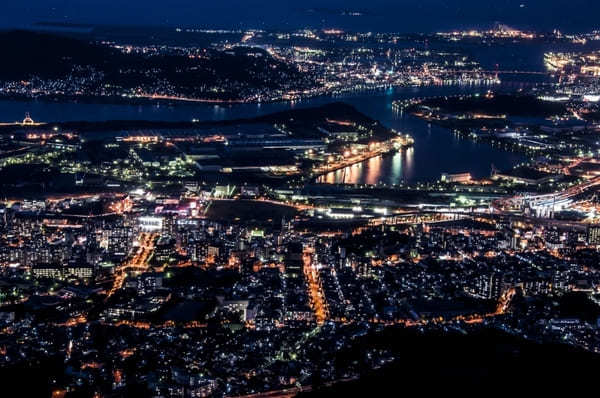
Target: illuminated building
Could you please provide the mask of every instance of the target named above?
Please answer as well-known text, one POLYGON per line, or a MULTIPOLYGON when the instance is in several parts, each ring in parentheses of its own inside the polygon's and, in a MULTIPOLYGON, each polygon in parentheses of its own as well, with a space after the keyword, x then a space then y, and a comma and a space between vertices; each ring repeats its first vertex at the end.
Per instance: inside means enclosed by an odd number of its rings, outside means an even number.
POLYGON ((600 245, 600 225, 589 225, 587 229, 587 241, 588 245, 600 245))
POLYGON ((486 299, 496 299, 500 298, 503 292, 504 288, 504 283, 503 276, 498 273, 493 273, 486 275, 481 275, 478 279, 477 277, 474 293, 479 297, 486 299))
POLYGON ((140 229, 144 232, 152 232, 161 231, 163 227, 163 217, 143 216, 145 217, 138 217, 138 221, 140 229))
POLYGON ((59 279, 63 277, 63 267, 58 264, 41 263, 36 265, 32 268, 33 275, 36 277, 43 278, 59 279))
POLYGON ((169 214, 164 217, 162 225, 162 235, 165 236, 174 237, 176 233, 176 216, 172 214, 169 214))
POLYGON ((108 233, 108 250, 111 254, 124 257, 129 253, 130 246, 133 236, 133 232, 131 227, 119 226, 110 229, 108 233))
POLYGON ((441 176, 441 181, 444 182, 453 183, 455 182, 460 183, 464 183, 472 181, 472 178, 470 173, 461 173, 455 174, 443 173, 441 176))
POLYGON ((174 258, 175 252, 175 240, 169 236, 163 236, 157 241, 154 253, 156 261, 160 263, 164 263, 169 261, 170 259, 174 258))

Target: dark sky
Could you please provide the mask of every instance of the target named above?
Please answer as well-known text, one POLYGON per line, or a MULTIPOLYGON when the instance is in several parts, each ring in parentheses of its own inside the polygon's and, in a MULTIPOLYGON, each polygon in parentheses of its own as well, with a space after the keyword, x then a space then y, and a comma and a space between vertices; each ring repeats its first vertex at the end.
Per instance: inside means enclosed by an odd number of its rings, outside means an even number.
POLYGON ((259 28, 336 27, 358 30, 380 30, 406 32, 431 31, 465 27, 489 26, 496 21, 522 28, 532 28, 540 30, 550 30, 556 27, 565 31, 587 31, 600 28, 600 0, 594 0, 409 0, 370 0, 366 1, 350 0, 302 0, 295 1, 283 0, 52 0, 0 0, 0 27, 26 26, 37 21, 130 25, 155 25, 207 27, 255 27, 259 28), (342 10, 363 11, 367 15, 360 17, 340 16, 342 10))

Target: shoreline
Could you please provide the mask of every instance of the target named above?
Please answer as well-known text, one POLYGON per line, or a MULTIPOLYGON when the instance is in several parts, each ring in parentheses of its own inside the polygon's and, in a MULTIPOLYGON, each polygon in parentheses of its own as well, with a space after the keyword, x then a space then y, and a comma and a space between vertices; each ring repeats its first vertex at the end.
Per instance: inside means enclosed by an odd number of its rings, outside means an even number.
POLYGON ((86 96, 64 95, 47 95, 31 96, 0 93, 0 101, 40 102, 53 103, 90 104, 115 105, 150 105, 173 104, 174 106, 199 104, 216 105, 226 105, 230 106, 237 105, 253 105, 283 103, 295 103, 318 98, 342 96, 358 96, 367 93, 379 93, 387 90, 412 89, 416 88, 421 89, 447 87, 463 87, 467 86, 480 87, 495 87, 500 86, 506 82, 497 83, 454 83, 437 85, 433 84, 411 85, 391 85, 357 89, 344 89, 320 93, 308 94, 299 98, 275 98, 268 100, 244 99, 239 98, 223 99, 178 97, 174 96, 160 95, 126 96, 86 96))

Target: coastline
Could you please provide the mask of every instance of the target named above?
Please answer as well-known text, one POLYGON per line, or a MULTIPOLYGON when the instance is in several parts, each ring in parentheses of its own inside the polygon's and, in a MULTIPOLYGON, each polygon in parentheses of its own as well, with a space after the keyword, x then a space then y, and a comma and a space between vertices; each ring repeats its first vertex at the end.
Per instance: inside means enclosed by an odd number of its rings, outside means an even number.
POLYGON ((264 100, 235 98, 224 99, 214 98, 196 98, 149 94, 134 96, 116 96, 64 95, 44 95, 34 96, 0 93, 0 100, 8 101, 62 103, 104 104, 111 105, 146 105, 158 104, 189 105, 196 104, 219 105, 232 105, 282 103, 294 103, 319 98, 326 97, 362 95, 368 93, 381 93, 387 90, 418 89, 468 86, 479 87, 492 87, 501 86, 504 82, 466 83, 453 82, 446 84, 404 84, 388 85, 360 88, 352 88, 336 90, 329 90, 322 92, 302 95, 297 98, 287 98, 283 96, 264 100))

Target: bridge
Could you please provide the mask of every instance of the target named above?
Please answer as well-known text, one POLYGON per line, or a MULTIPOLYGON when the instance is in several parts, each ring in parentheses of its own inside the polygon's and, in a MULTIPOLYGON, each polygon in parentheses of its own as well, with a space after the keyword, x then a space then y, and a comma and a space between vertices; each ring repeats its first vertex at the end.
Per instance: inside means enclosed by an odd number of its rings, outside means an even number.
POLYGON ((552 73, 547 71, 533 71, 511 70, 459 70, 455 71, 450 71, 446 73, 462 74, 471 73, 476 74, 474 73, 487 74, 498 74, 496 75, 505 74, 514 74, 537 75, 552 75, 552 73))
POLYGON ((487 212, 470 210, 466 211, 422 210, 418 211, 385 215, 368 221, 370 226, 387 225, 416 224, 433 224, 466 219, 487 219, 492 222, 503 221, 518 221, 551 227, 555 227, 563 229, 572 229, 584 231, 587 227, 587 224, 581 222, 562 220, 558 220, 550 218, 540 218, 532 216, 509 213, 510 212, 487 212))
POLYGON ((574 197, 582 193, 591 188, 600 184, 600 175, 590 180, 561 191, 545 194, 531 194, 517 195, 510 197, 496 200, 492 203, 492 207, 496 212, 501 213, 508 209, 517 207, 522 208, 527 206, 534 210, 537 217, 551 217, 555 211, 564 209, 572 202, 574 197))

